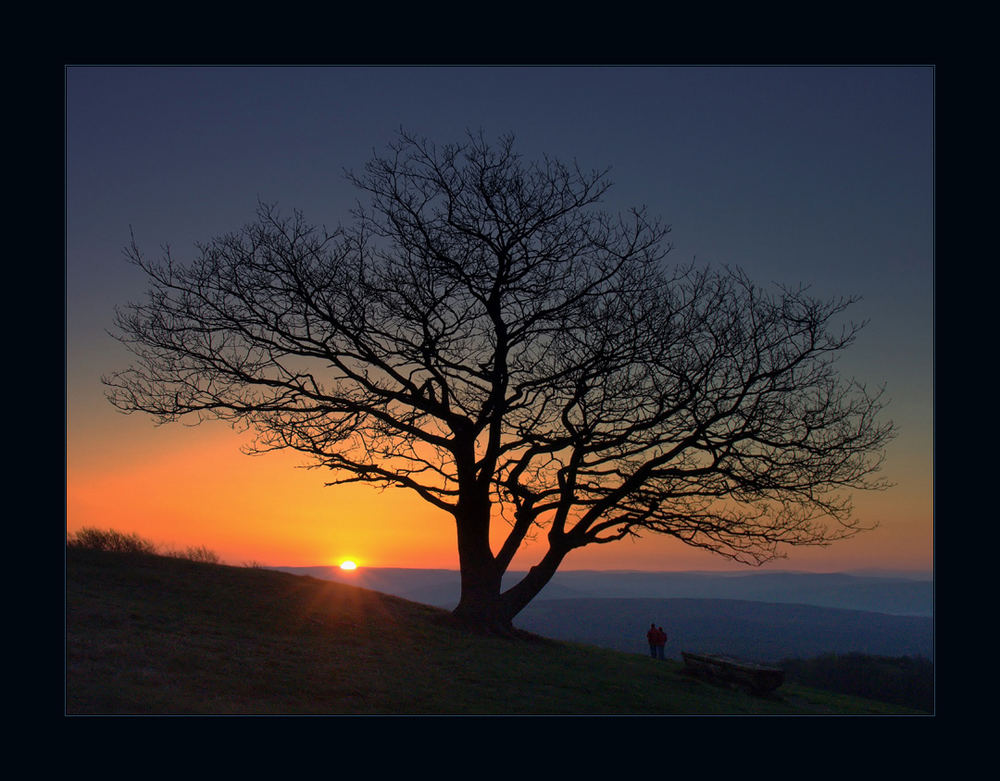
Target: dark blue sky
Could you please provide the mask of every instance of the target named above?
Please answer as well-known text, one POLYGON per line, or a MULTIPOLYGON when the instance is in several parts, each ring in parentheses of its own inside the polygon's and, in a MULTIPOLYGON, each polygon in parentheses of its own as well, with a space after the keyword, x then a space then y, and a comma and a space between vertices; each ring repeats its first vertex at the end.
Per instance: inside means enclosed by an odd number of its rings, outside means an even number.
POLYGON ((102 399, 98 378, 127 360, 106 334, 116 304, 140 296, 144 284, 120 255, 131 225, 141 246, 151 251, 167 241, 182 258, 194 243, 252 221, 258 198, 302 210, 309 221, 333 225, 346 219, 356 193, 343 181, 343 169, 360 169, 375 149, 383 149, 400 126, 440 143, 460 140, 468 128, 492 136, 513 132, 526 158, 548 154, 592 168, 610 167, 614 187, 603 205, 614 211, 642 204, 673 227, 674 259, 742 266, 757 282, 809 283, 820 296, 861 295, 853 316, 872 320, 844 365, 845 370, 874 384, 887 383, 900 433, 887 466, 897 465, 910 489, 926 484, 929 517, 932 394, 934 69, 928 67, 471 67, 185 68, 69 67, 66 72, 67 347, 71 461, 78 440, 101 428, 110 439, 120 420, 102 399), (919 476, 903 453, 921 453, 919 476))

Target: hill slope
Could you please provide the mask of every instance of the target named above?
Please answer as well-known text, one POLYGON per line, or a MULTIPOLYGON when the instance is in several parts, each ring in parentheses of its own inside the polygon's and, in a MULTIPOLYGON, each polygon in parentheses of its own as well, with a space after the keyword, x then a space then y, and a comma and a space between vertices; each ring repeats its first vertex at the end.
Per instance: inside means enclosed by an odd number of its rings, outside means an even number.
POLYGON ((71 714, 854 714, 905 712, 892 706, 785 685, 773 698, 759 698, 689 678, 678 663, 539 638, 501 639, 473 635, 453 625, 446 611, 344 584, 261 569, 229 567, 156 556, 134 556, 69 549, 66 564, 66 713, 71 714))

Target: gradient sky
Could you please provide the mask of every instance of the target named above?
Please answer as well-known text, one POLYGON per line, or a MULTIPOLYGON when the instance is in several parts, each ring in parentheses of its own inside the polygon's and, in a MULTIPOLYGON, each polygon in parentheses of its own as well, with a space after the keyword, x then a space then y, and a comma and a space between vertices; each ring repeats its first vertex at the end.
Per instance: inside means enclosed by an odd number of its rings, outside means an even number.
MULTIPOLYGON (((222 424, 154 426, 147 417, 117 413, 104 398, 100 377, 127 366, 130 355, 109 336, 115 305, 142 298, 145 280, 121 255, 131 227, 141 248, 154 255, 167 242, 177 257, 190 257, 194 243, 252 222, 258 199, 303 211, 307 221, 332 227, 348 218, 357 193, 343 178, 344 169, 358 170, 403 127, 439 143, 463 140, 467 128, 494 137, 511 131, 526 158, 548 154, 592 168, 610 167, 614 186, 603 204, 613 211, 640 204, 672 226, 674 260, 742 266, 758 283, 808 283, 817 297, 862 296, 851 317, 871 322, 841 362, 842 372, 876 386, 885 382, 899 436, 890 446, 884 474, 896 487, 855 497, 860 518, 880 524, 876 530, 826 548, 796 548, 767 568, 824 571, 882 568, 930 570, 933 565, 933 382, 934 70, 930 67, 87 67, 66 68, 66 522, 69 533, 85 525, 134 531, 167 547, 208 546, 229 563, 257 562, 277 566, 335 564, 348 557, 370 566, 458 568, 452 519, 399 490, 380 492, 363 486, 323 487, 323 472, 301 468, 298 455, 243 456, 239 436, 222 424)), ((562 565, 567 569, 732 569, 730 562, 661 537, 574 551, 562 565)), ((515 560, 515 568, 528 568, 543 551, 539 544, 515 560)))

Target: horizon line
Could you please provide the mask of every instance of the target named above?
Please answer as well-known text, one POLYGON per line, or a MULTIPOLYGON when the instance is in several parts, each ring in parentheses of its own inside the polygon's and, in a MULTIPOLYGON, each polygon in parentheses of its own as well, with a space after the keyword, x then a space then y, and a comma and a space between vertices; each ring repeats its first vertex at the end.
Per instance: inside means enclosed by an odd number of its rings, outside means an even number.
MULTIPOLYGON (((745 570, 672 570, 606 569, 559 569, 553 576, 570 573, 635 574, 685 574, 750 576, 764 574, 787 574, 820 575, 869 573, 888 573, 916 575, 933 577, 934 569, 924 569, 881 567, 860 567, 853 569, 842 569, 821 571, 788 569, 774 570, 753 569, 745 570)), ((459 569, 443 567, 421 567, 373 566, 358 564, 356 568, 348 572, 357 573, 366 570, 395 570, 460 573, 459 569)), ((264 565, 269 569, 321 569, 342 570, 338 564, 316 564, 314 565, 264 565)), ((522 573, 526 574, 529 570, 508 570, 504 574, 522 573)))

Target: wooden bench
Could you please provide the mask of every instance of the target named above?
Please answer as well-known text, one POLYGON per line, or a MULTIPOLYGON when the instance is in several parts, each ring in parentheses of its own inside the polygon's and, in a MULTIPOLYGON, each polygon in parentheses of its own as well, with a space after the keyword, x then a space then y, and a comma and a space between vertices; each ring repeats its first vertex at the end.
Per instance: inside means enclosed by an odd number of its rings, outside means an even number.
POLYGON ((711 654, 698 654, 681 651, 687 671, 700 677, 715 681, 741 686, 756 694, 765 694, 779 687, 784 681, 784 670, 744 661, 727 656, 711 654))

